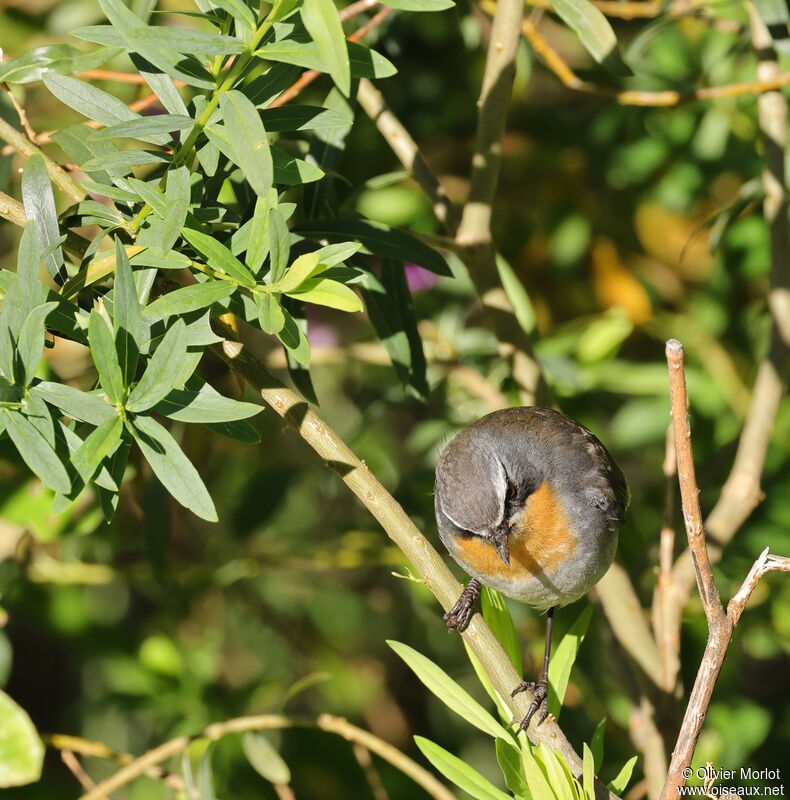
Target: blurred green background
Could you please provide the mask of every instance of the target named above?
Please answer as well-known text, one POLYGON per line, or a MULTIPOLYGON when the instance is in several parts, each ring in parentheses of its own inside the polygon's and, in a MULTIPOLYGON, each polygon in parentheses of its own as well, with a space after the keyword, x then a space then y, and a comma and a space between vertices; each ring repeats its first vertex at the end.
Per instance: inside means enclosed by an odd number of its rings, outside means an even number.
MULTIPOLYGON (((438 605, 422 585, 393 576, 406 573, 403 557, 341 483, 270 410, 255 419, 263 444, 250 447, 189 427, 184 445, 216 501, 221 523, 205 525, 173 502, 138 459, 110 527, 90 497, 64 517, 49 516, 49 503, 6 441, 0 443, 0 571, 4 628, 0 632, 0 684, 29 712, 40 732, 76 734, 137 755, 169 738, 236 715, 279 711, 288 688, 307 675, 315 682, 285 705, 288 714, 342 714, 423 761, 410 737, 425 734, 497 780, 491 744, 435 700, 387 647, 384 639, 400 639, 423 652, 484 700, 458 637, 446 633, 438 605)), ((757 364, 767 350, 770 321, 765 302, 770 258, 756 182, 763 166, 753 97, 661 109, 627 107, 565 90, 522 43, 494 221, 495 241, 530 294, 539 358, 564 411, 598 433, 622 466, 634 495, 619 553, 647 608, 654 588, 664 491, 661 467, 669 408, 662 342, 675 335, 686 345, 694 443, 704 511, 710 509, 729 470, 757 364)), ((429 366, 430 397, 424 404, 403 390, 367 320, 325 310, 311 319, 312 369, 322 415, 353 448, 436 545, 432 490, 436 454, 454 433, 515 393, 462 266, 452 261, 455 278, 437 282, 416 267, 408 271, 429 366)), ((397 15, 371 39, 400 69, 379 87, 459 202, 465 195, 489 19, 465 0, 442 14, 397 15)), ((780 766, 790 744, 790 581, 770 574, 758 587, 733 639, 694 761, 726 768, 780 766)), ((681 89, 753 79, 755 64, 739 5, 718 2, 706 11, 736 26, 675 17, 615 24, 638 89, 681 89)), ((562 727, 578 750, 605 715, 607 760, 612 771, 636 751, 627 735, 632 699, 621 667, 626 660, 598 606, 568 689, 562 727)), ((383 222, 439 233, 426 199, 400 168, 371 122, 360 112, 339 169, 348 181, 346 206, 383 222)), ((723 597, 730 597, 763 547, 790 555, 790 402, 783 400, 764 473, 765 497, 715 570, 723 597)), ((296 798, 373 797, 348 743, 327 734, 301 729, 283 734, 277 742, 292 771, 296 798)), ((66 41, 72 27, 101 22, 98 4, 89 0, 0 1, 0 45, 7 57, 44 43, 66 41)), ((217 795, 226 798, 276 797, 249 765, 237 737, 212 746, 217 795)), ((80 788, 54 751, 48 752, 42 783, 6 793, 9 798, 73 798, 80 788)), ((18 88, 35 130, 59 128, 75 118, 36 84, 18 88)), ((691 686, 704 646, 707 626, 695 600, 684 612, 682 655, 684 686, 691 686)), ((47 362, 52 374, 85 387, 93 379, 86 350, 61 341, 47 362)), ((530 675, 538 672, 544 621, 522 605, 510 604, 530 675)), ((584 75, 591 65, 572 33, 547 16, 540 28, 562 55, 584 75)), ((406 777, 376 761, 391 800, 424 796, 406 777)), ((239 397, 240 389, 221 363, 206 358, 200 369, 224 393, 239 397)), ((19 197, 18 158, 4 150, 0 162, 0 190, 19 197)), ((168 796, 160 783, 143 778, 117 797, 152 798, 168 796)), ((0 265, 13 266, 18 230, 0 226, 0 265)), ((129 102, 140 96, 135 85, 100 84, 129 102)), ((557 616, 560 635, 578 615, 585 600, 557 616)), ((0 93, 0 115, 16 124, 15 111, 0 93)), ((322 78, 304 96, 323 97, 329 85, 322 78)), ((114 767, 91 760, 90 773, 99 778, 114 767)), ((283 360, 273 348, 269 363, 281 369, 283 360)))

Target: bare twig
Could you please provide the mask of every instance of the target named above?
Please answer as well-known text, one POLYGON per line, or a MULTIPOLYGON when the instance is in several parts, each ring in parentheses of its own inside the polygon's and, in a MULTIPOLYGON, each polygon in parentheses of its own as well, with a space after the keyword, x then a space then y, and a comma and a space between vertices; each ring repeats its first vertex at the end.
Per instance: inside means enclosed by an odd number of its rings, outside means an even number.
POLYGON ((65 765, 78 781, 84 790, 89 791, 95 788, 95 783, 85 771, 73 751, 66 749, 61 751, 61 759, 65 765))
POLYGON ((19 102, 10 87, 7 83, 3 83, 2 85, 8 96, 10 101, 18 116, 21 124, 27 136, 33 144, 38 145, 38 138, 36 133, 30 124, 25 110, 19 102))
POLYGON ((375 800, 389 800, 389 796, 382 782, 381 777, 376 769, 368 750, 359 744, 355 744, 353 747, 354 756, 364 775, 371 792, 375 800))
POLYGON ((676 800, 678 787, 685 784, 684 771, 690 764, 711 698, 714 686, 726 654, 734 628, 754 587, 762 575, 771 570, 790 571, 790 558, 769 557, 767 548, 761 555, 725 612, 713 576, 704 536, 692 452, 683 360, 683 347, 677 340, 669 340, 666 345, 678 478, 680 486, 684 520, 698 587, 708 624, 708 639, 673 753, 666 782, 662 794, 662 800, 676 800))
POLYGON ((665 346, 669 371, 670 395, 672 410, 672 420, 676 453, 677 471, 680 488, 685 526, 700 595, 710 631, 715 632, 724 623, 725 613, 713 575, 705 541, 693 459, 684 366, 684 354, 682 345, 677 339, 670 339, 665 346))
POLYGON ((385 741, 353 725, 344 719, 323 713, 317 720, 301 719, 276 715, 265 715, 241 717, 210 725, 194 736, 179 736, 149 751, 115 773, 82 796, 81 800, 103 800, 169 758, 182 752, 194 741, 201 739, 217 740, 230 734, 254 731, 311 727, 341 736, 350 742, 359 744, 388 762, 409 777, 436 800, 455 800, 454 795, 429 772, 410 758, 385 741))

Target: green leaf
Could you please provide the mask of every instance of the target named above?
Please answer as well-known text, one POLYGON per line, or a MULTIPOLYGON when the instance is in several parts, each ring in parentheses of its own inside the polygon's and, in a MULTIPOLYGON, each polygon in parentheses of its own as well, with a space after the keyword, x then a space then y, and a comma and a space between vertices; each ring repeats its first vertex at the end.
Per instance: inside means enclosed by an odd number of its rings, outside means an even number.
POLYGON ((618 795, 622 795, 626 788, 631 778, 634 767, 639 757, 635 755, 627 761, 618 774, 608 785, 609 790, 618 795))
POLYGON ((329 72, 338 88, 346 97, 350 96, 350 66, 348 50, 338 10, 333 0, 304 0, 301 12, 302 22, 315 43, 321 57, 326 64, 329 72))
POLYGON ((180 315, 206 307, 230 297, 236 289, 235 285, 222 279, 201 284, 195 284, 177 289, 162 296, 145 307, 144 316, 150 318, 180 315))
POLYGON ((241 30, 246 32, 250 32, 254 30, 256 26, 256 19, 253 13, 243 0, 212 0, 213 5, 226 11, 233 17, 237 24, 237 32, 241 30))
POLYGON ((609 69, 616 74, 626 76, 632 73, 630 69, 623 63, 619 53, 616 36, 610 24, 602 12, 589 0, 550 0, 552 7, 559 17, 577 34, 583 45, 596 61, 609 69))
POLYGON ((252 287, 256 285, 255 278, 241 261, 235 258, 229 249, 211 236, 190 228, 184 228, 182 232, 185 239, 200 253, 206 258, 208 265, 228 275, 245 286, 252 287))
POLYGON ((30 392, 41 397, 49 404, 60 410, 64 415, 76 420, 89 423, 93 425, 99 425, 117 416, 116 410, 102 397, 96 394, 86 393, 62 383, 42 381, 31 388, 30 392))
POLYGON ((137 288, 126 251, 120 240, 116 238, 116 261, 113 297, 114 311, 115 343, 124 386, 128 386, 135 376, 143 335, 143 322, 137 288))
POLYGON ((255 404, 233 400, 222 395, 206 382, 198 391, 175 389, 156 405, 155 411, 171 419, 191 423, 210 423, 227 422, 250 418, 263 411, 263 406, 255 404))
POLYGON ((482 613, 486 622, 500 643, 519 674, 523 673, 522 658, 516 633, 512 618, 502 595, 497 591, 484 585, 481 597, 482 613))
POLYGON ((183 166, 167 172, 167 181, 165 193, 167 208, 162 229, 162 241, 161 248, 163 253, 170 251, 179 237, 185 221, 191 198, 190 174, 187 167, 183 166))
POLYGON ((320 270, 319 263, 319 256, 317 252, 312 252, 299 256, 293 263, 282 278, 273 284, 272 288, 278 292, 287 293, 295 290, 310 277, 320 270))
POLYGON ((532 752, 532 749, 524 734, 525 739, 522 743, 523 765, 525 776, 529 790, 529 796, 534 800, 557 800, 556 796, 550 784, 532 752))
POLYGON ((154 116, 143 117, 115 124, 93 133, 92 137, 98 140, 115 138, 130 138, 160 144, 163 135, 167 136, 173 132, 189 128, 195 124, 194 120, 188 116, 165 114, 154 116))
POLYGON ((502 287, 514 308, 516 318, 523 331, 528 335, 532 335, 536 322, 535 313, 529 297, 522 283, 510 264, 497 252, 496 257, 496 264, 502 287))
POLYGON ((282 328, 277 334, 278 338, 298 363, 306 366, 309 364, 310 352, 309 344, 304 331, 297 321, 286 308, 282 307, 282 312, 285 318, 285 322, 282 328))
POLYGON ((482 775, 466 763, 432 741, 416 735, 414 739, 416 744, 431 764, 448 779, 477 800, 513 800, 509 796, 496 787, 482 775))
POLYGON ((552 655, 549 666, 549 685, 548 708, 555 718, 559 718, 562 705, 573 665, 592 618, 593 608, 592 604, 587 604, 570 628, 552 655))
POLYGON ((269 234, 268 230, 269 214, 269 206, 268 199, 264 197, 257 197, 253 216, 250 222, 249 235, 246 247, 246 264, 255 275, 259 272, 269 252, 269 234))
POLYGON ((43 81, 49 91, 65 104, 89 119, 97 121, 107 126, 122 122, 139 118, 139 116, 120 100, 114 96, 97 88, 89 83, 69 76, 49 74, 44 76, 43 81))
POLYGON ((273 183, 273 164, 265 129, 257 110, 251 101, 239 91, 232 90, 220 95, 220 108, 230 142, 236 157, 234 160, 241 169, 244 176, 258 196, 266 196, 273 183))
POLYGON ((292 185, 300 185, 317 181, 324 177, 325 173, 316 165, 290 155, 277 147, 273 147, 271 151, 274 181, 279 184, 292 185))
POLYGON ((120 440, 123 430, 123 422, 120 417, 116 415, 93 430, 86 438, 81 445, 71 456, 71 462, 85 484, 94 476, 105 458, 113 452, 120 440))
POLYGON ((425 12, 442 11, 454 7, 455 3, 451 0, 387 0, 386 5, 399 10, 415 12, 425 12))
POLYGON ((525 775, 521 751, 518 746, 501 738, 497 738, 495 743, 497 760, 508 788, 515 795, 520 797, 529 798, 530 794, 525 775))
POLYGON ((318 106, 302 105, 288 105, 283 107, 263 109, 259 111, 260 116, 266 131, 270 133, 275 132, 313 130, 327 128, 335 128, 343 125, 347 122, 344 117, 335 111, 318 106))
POLYGON ((198 472, 185 455, 175 440, 166 429, 149 416, 136 416, 132 422, 132 432, 144 456, 156 476, 167 490, 178 502, 201 518, 213 522, 218 521, 214 504, 198 472))
POLYGON ((67 495, 71 486, 71 481, 64 466, 61 462, 52 446, 44 437, 40 431, 21 413, 15 410, 5 409, 4 418, 7 433, 18 451, 21 458, 27 465, 41 480, 44 485, 56 492, 67 495))
POLYGON ((22 84, 39 82, 46 73, 71 74, 98 67, 118 54, 117 49, 103 48, 86 53, 68 45, 60 44, 42 46, 25 52, 15 59, 0 62, 0 82, 22 84))
POLYGON ((606 724, 605 716, 597 725, 590 742, 590 748, 593 755, 595 772, 598 773, 603 765, 604 751, 604 739, 606 724))
POLYGON ((279 301, 275 295, 270 293, 266 293, 261 295, 256 296, 255 300, 258 310, 258 320, 261 330, 267 333, 277 335, 281 332, 285 324, 285 317, 283 309, 279 301))
POLYGON ((319 261, 322 265, 328 268, 344 262, 359 251, 362 245, 356 242, 342 242, 323 247, 318 251, 319 261))
MULTIPOLYGON (((131 448, 131 443, 128 439, 122 438, 120 444, 110 458, 108 471, 111 479, 116 484, 116 489, 107 490, 103 488, 99 491, 100 500, 104 517, 108 522, 112 520, 119 498, 117 487, 121 485, 128 460, 128 456, 131 448)), ((94 482, 99 486, 97 477, 94 482)))
POLYGON ((254 426, 245 420, 236 420, 227 422, 210 422, 204 423, 206 427, 214 432, 227 438, 247 444, 256 444, 260 443, 261 439, 260 435, 254 426))
POLYGON ((4 692, 0 690, 0 788, 15 787, 37 782, 41 775, 45 751, 44 746, 28 714, 4 692))
POLYGON ((113 334, 103 316, 98 311, 93 310, 90 315, 88 333, 91 355, 99 375, 101 386, 112 404, 120 403, 123 398, 124 388, 123 377, 119 363, 113 339, 113 334))
POLYGON ((127 409, 134 413, 139 413, 153 407, 162 400, 178 385, 179 373, 173 366, 182 364, 187 354, 187 339, 185 322, 179 318, 169 329, 150 359, 140 380, 132 390, 126 404, 127 409))
POLYGON ((18 250, 17 269, 16 275, 18 280, 17 286, 19 301, 19 320, 23 320, 33 309, 43 303, 47 294, 47 289, 40 281, 40 242, 37 230, 37 224, 34 220, 28 222, 23 231, 18 250))
MULTIPOLYGON (((287 39, 281 41, 268 43, 256 51, 256 55, 267 60, 282 62, 326 73, 330 72, 328 64, 315 44, 308 42, 301 42, 287 39)), ((376 51, 356 43, 346 42, 351 76, 359 78, 381 79, 397 74, 397 69, 389 60, 376 51)), ((344 117, 342 123, 332 126, 332 128, 342 127, 349 123, 344 117)))
POLYGON ((38 232, 41 250, 47 253, 44 263, 49 274, 53 278, 59 274, 64 267, 64 260, 60 243, 60 231, 52 188, 43 158, 38 155, 33 155, 26 161, 22 178, 22 193, 26 218, 35 221, 38 232))
POLYGON ((171 26, 147 26, 143 25, 125 33, 125 37, 131 40, 134 45, 144 42, 146 49, 154 48, 163 53, 179 53, 187 55, 212 57, 216 56, 243 53, 245 48, 242 42, 232 37, 186 28, 171 26))
MULTIPOLYGON (((138 67, 141 75, 164 108, 172 115, 188 116, 188 111, 171 77, 163 72, 148 71, 142 67, 138 67)), ((136 57, 132 55, 132 61, 137 64, 136 57)))
POLYGON ((414 672, 424 685, 453 711, 478 729, 494 737, 512 741, 512 735, 487 711, 437 665, 416 650, 400 642, 387 640, 387 644, 395 651, 414 672))
POLYGON ((592 754, 587 744, 583 743, 583 776, 582 786, 587 800, 595 800, 595 789, 594 766, 594 762, 592 754))
POLYGON ((290 254, 290 234, 285 220, 279 209, 273 208, 269 213, 268 227, 270 264, 271 264, 270 276, 272 283, 277 283, 282 277, 287 267, 290 254))
POLYGON ((318 276, 320 277, 309 279, 299 286, 297 290, 288 292, 288 296, 301 301, 333 308, 347 312, 357 312, 362 311, 363 307, 360 299, 353 290, 340 282, 318 276))
POLYGON ((549 783, 557 800, 576 800, 576 789, 568 775, 561 765, 558 755, 542 742, 538 748, 549 783))
POLYGON ((57 302, 49 302, 36 307, 29 312, 21 328, 17 349, 24 373, 23 382, 26 387, 31 383, 42 357, 46 332, 45 321, 50 312, 57 306, 57 302))
POLYGON ((152 163, 166 163, 169 159, 157 152, 134 149, 108 153, 94 157, 80 165, 83 170, 88 172, 105 170, 114 174, 127 174, 135 166, 152 163))
POLYGON ((281 785, 291 783, 291 774, 289 768, 273 745, 264 734, 255 732, 245 732, 242 741, 243 751, 250 765, 264 778, 271 783, 281 785))
POLYGON ((439 253, 404 231, 393 229, 381 224, 368 221, 346 219, 307 220, 294 228, 296 232, 314 239, 342 240, 355 239, 361 243, 367 252, 405 262, 415 263, 439 275, 450 276, 451 273, 444 259, 439 253))

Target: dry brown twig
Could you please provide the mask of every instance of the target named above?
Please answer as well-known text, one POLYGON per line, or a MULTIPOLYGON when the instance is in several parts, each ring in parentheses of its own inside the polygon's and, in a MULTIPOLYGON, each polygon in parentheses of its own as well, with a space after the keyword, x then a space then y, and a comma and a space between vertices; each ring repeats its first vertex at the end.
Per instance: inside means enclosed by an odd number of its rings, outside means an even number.
POLYGON ((676 800, 679 787, 685 785, 684 771, 690 765, 717 679, 736 625, 748 599, 761 577, 770 570, 790 571, 790 559, 769 555, 767 548, 754 564, 740 589, 734 596, 725 612, 714 578, 705 539, 693 458, 684 367, 684 352, 680 341, 670 339, 666 346, 678 480, 680 487, 684 521, 697 584, 708 625, 708 639, 673 752, 666 781, 661 796, 663 800, 676 800))

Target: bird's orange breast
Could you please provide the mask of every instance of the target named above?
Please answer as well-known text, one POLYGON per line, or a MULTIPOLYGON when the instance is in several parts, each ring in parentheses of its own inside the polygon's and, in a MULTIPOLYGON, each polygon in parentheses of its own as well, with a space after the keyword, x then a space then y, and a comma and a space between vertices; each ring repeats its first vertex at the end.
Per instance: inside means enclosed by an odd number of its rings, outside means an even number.
POLYGON ((527 499, 522 513, 515 518, 508 541, 510 556, 510 566, 506 565, 497 552, 493 544, 478 536, 456 537, 455 542, 458 557, 482 576, 517 577, 537 576, 555 571, 564 561, 572 556, 578 544, 561 500, 547 483, 543 483, 527 499))

